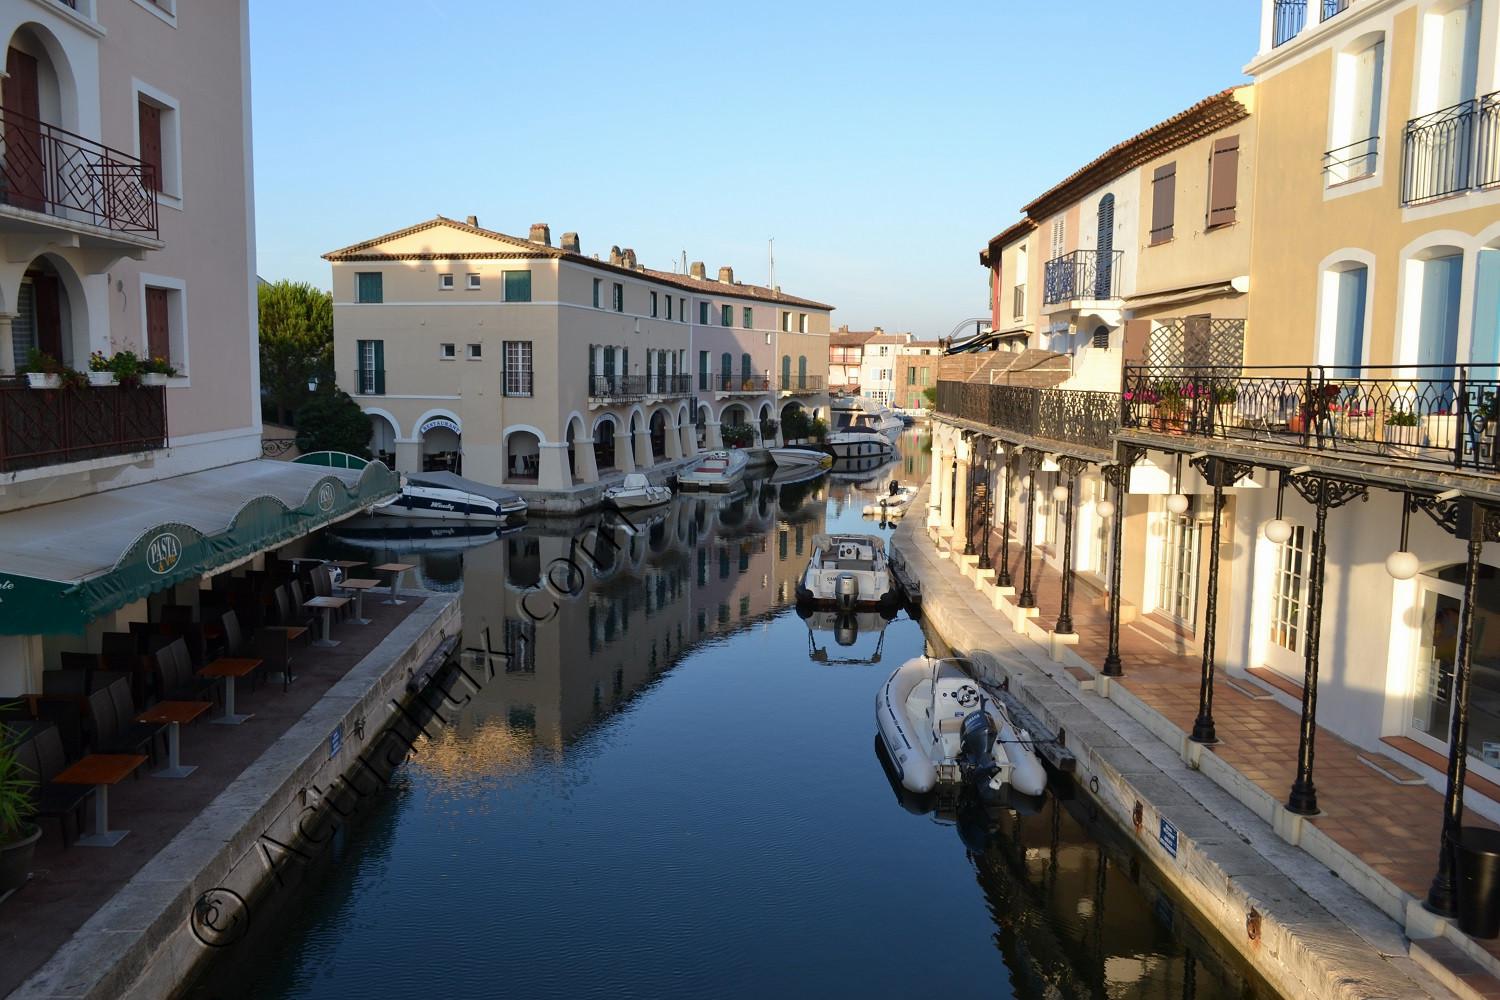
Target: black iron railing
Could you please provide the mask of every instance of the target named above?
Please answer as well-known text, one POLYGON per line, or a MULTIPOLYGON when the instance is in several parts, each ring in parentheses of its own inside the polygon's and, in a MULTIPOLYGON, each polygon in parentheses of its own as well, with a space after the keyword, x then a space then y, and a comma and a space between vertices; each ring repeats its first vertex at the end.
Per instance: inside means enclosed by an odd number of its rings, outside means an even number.
POLYGON ((715 392, 730 393, 744 393, 754 394, 770 392, 770 377, 766 375, 720 375, 710 376, 710 389, 715 392))
POLYGON ((795 393, 815 393, 823 390, 823 380, 822 376, 804 375, 794 375, 781 379, 780 391, 795 393))
POLYGON ((1306 23, 1307 5, 1306 0, 1275 0, 1273 11, 1273 25, 1272 46, 1277 47, 1289 41, 1300 33, 1306 23))
POLYGON ((0 201, 10 205, 100 227, 117 232, 158 237, 155 168, 130 155, 7 108, 0 108, 0 201))
POLYGON ((1080 250, 1048 261, 1045 266, 1044 283, 1044 304, 1048 305, 1077 300, 1104 300, 1118 297, 1118 281, 1123 254, 1121 250, 1101 252, 1094 250, 1080 250))
POLYGON ((1375 172, 1378 154, 1379 136, 1373 136, 1324 153, 1323 168, 1326 183, 1331 186, 1371 175, 1375 172))
POLYGON ((167 442, 165 388, 157 386, 127 386, 33 389, 23 379, 0 380, 0 471, 8 472, 164 448, 167 442))
POLYGON ((1474 172, 1475 187, 1486 188, 1500 184, 1500 91, 1486 95, 1479 100, 1476 156, 1474 172))
POLYGON ((1113 436, 1119 427, 1120 409, 1119 395, 1115 393, 1069 390, 1045 389, 1019 386, 939 381, 936 410, 940 414, 981 424, 1014 434, 1106 451, 1113 447, 1113 436))
POLYGON ((1326 21, 1347 9, 1352 0, 1322 0, 1320 21, 1326 21))
POLYGON ((1445 196, 1467 189, 1470 185, 1478 101, 1470 100, 1409 121, 1404 132, 1404 155, 1402 177, 1402 202, 1408 205, 1445 196))
POLYGON ((385 369, 366 368, 362 367, 356 369, 354 373, 354 395, 384 395, 386 391, 385 369))
POLYGON ((1495 446, 1500 423, 1500 366, 1455 366, 1159 367, 1126 366, 1120 418, 1124 427, 1183 435, 1246 440, 1377 458, 1381 461, 1439 465, 1490 473, 1500 471, 1500 450, 1495 446))
POLYGON ((591 399, 635 399, 651 396, 684 396, 692 393, 692 375, 622 375, 606 374, 590 376, 590 394, 591 399))

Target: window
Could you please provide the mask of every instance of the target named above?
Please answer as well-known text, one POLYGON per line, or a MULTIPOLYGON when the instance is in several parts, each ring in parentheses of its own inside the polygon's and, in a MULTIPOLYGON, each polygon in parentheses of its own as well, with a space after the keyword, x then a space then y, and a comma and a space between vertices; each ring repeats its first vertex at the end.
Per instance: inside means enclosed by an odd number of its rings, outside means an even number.
POLYGON ((1277 547, 1273 572, 1270 638, 1275 645, 1294 653, 1301 652, 1304 626, 1304 611, 1307 592, 1307 562, 1306 529, 1301 525, 1294 525, 1289 539, 1277 547))
POLYGON ((798 328, 799 332, 805 334, 809 332, 809 325, 808 314, 804 313, 798 313, 798 328))
POLYGON ((688 318, 687 299, 684 297, 679 299, 679 313, 680 321, 687 322, 688 318))
POLYGON ((1049 259, 1055 259, 1063 256, 1065 244, 1065 218, 1059 217, 1054 220, 1051 228, 1050 237, 1051 254, 1049 259))
MULTIPOLYGON (((1434 257, 1420 262, 1421 291, 1416 364, 1424 366, 1451 366, 1456 362, 1459 330, 1459 311, 1463 265, 1463 254, 1455 253, 1450 255, 1434 257)), ((1445 376, 1435 372, 1426 377, 1440 378, 1445 376)))
POLYGON ((1023 318, 1025 311, 1025 284, 1016 284, 1013 289, 1013 318, 1019 320, 1023 318))
POLYGON ((665 296, 666 318, 669 321, 673 319, 673 296, 665 296))
POLYGON ((456 359, 456 344, 452 343, 442 343, 440 346, 440 358, 446 360, 452 360, 456 359))
POLYGON ((617 312, 624 312, 624 287, 622 283, 617 282, 613 284, 613 309, 617 312))
POLYGON ((1157 168, 1153 174, 1152 189, 1152 218, 1150 234, 1150 244, 1155 245, 1169 241, 1173 238, 1175 207, 1175 178, 1176 166, 1174 162, 1157 168))
POLYGON ((878 355, 884 357, 888 355, 889 347, 886 345, 880 345, 878 348, 878 355))
POLYGON ((1331 293, 1333 333, 1331 363, 1337 366, 1358 366, 1364 363, 1365 354, 1364 347, 1366 308, 1368 293, 1368 266, 1353 263, 1328 275, 1330 284, 1325 286, 1325 294, 1331 293))
POLYGON ((658 292, 654 290, 650 292, 650 316, 654 318, 658 316, 658 292))
POLYGON ((781 313, 781 328, 783 332, 791 332, 791 314, 788 310, 781 313))
POLYGON ((482 345, 478 343, 469 343, 467 346, 467 356, 469 360, 482 360, 482 345))
POLYGON ((594 308, 601 308, 601 299, 602 279, 594 278, 592 285, 592 304, 594 308))
POLYGON ((162 93, 137 84, 138 154, 149 175, 147 182, 150 189, 174 202, 181 197, 179 114, 176 101, 162 93))
POLYGON ((750 354, 746 353, 741 355, 741 378, 746 383, 746 387, 749 388, 749 382, 753 377, 753 362, 750 354))
POLYGON ((744 307, 742 311, 742 327, 745 329, 752 329, 753 311, 751 307, 744 307))
POLYGON ((1190 629, 1195 627, 1197 606, 1200 528, 1192 509, 1183 515, 1165 514, 1166 530, 1161 551, 1161 561, 1159 566, 1156 608, 1166 617, 1190 629))
POLYGON ((727 390, 731 388, 733 377, 733 362, 732 355, 728 352, 721 353, 721 389, 727 390))
POLYGON ((908 366, 908 385, 915 385, 917 381, 917 366, 908 366))
POLYGON ((1100 324, 1094 331, 1092 335, 1091 346, 1096 349, 1109 349, 1109 328, 1105 325, 1100 324))
POLYGON ((150 357, 172 360, 170 310, 168 289, 148 286, 145 290, 146 332, 147 349, 150 357))
POLYGON ((503 377, 504 395, 509 396, 531 397, 533 388, 532 345, 531 341, 506 341, 503 346, 503 377))
POLYGON ((1235 135, 1218 139, 1213 143, 1209 173, 1209 199, 1207 223, 1209 229, 1235 223, 1236 210, 1239 149, 1239 137, 1235 135))
POLYGON ((466 287, 470 290, 479 290, 481 287, 481 276, 477 273, 467 273, 466 287))
POLYGON ((699 389, 703 391, 709 390, 710 386, 710 366, 709 362, 710 356, 708 351, 700 351, 698 368, 699 372, 699 389))
POLYGON ((440 290, 451 290, 455 287, 454 276, 452 273, 444 273, 439 275, 439 286, 440 290))
POLYGON ((709 303, 701 300, 698 304, 698 324, 705 326, 709 324, 709 303))
MULTIPOLYGON (((530 270, 508 270, 503 273, 503 302, 530 302, 532 298, 532 276, 530 270)), ((477 282, 470 286, 477 287, 477 282)), ((472 276, 477 279, 478 275, 472 276)))
POLYGON ((379 272, 359 272, 355 274, 356 282, 356 303, 381 303, 383 299, 383 275, 379 272))
POLYGON ((385 391, 385 375, 383 361, 383 340, 359 340, 357 346, 356 395, 383 395, 385 391))
POLYGON ((1334 185, 1373 174, 1376 167, 1380 129, 1384 45, 1383 36, 1356 50, 1340 53, 1335 60, 1335 89, 1329 152, 1323 160, 1327 184, 1334 185))
POLYGON ((724 327, 731 327, 733 317, 732 315, 733 311, 732 306, 726 304, 721 306, 720 315, 720 325, 724 327))

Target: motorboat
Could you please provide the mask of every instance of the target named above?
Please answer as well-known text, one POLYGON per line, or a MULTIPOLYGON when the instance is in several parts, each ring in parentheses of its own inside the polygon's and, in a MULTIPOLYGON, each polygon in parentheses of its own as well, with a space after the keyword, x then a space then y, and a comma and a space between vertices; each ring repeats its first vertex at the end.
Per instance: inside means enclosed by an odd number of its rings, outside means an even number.
POLYGON ((842 432, 857 427, 893 438, 897 436, 905 426, 901 420, 892 410, 875 400, 862 396, 842 396, 832 400, 830 404, 830 414, 832 418, 832 429, 836 432, 842 432))
POLYGON ((1007 786, 1027 795, 1040 795, 1048 779, 1029 732, 1014 725, 1002 703, 982 690, 960 660, 914 657, 897 669, 876 695, 877 730, 904 788, 919 795, 940 786, 979 786, 994 792, 1007 786))
POLYGON ((435 524, 430 519, 412 520, 367 517, 350 519, 333 526, 329 531, 330 537, 337 541, 370 549, 404 552, 455 550, 487 544, 501 537, 497 525, 478 523, 457 523, 435 524))
POLYGON ((687 491, 701 491, 726 492, 734 488, 745 472, 748 462, 746 454, 738 449, 709 451, 678 474, 678 488, 687 491))
POLYGON ((880 662, 886 629, 890 621, 885 615, 875 611, 845 612, 799 608, 798 613, 806 622, 808 627, 809 657, 812 662, 828 665, 872 665, 880 662), (828 647, 819 645, 817 639, 818 632, 832 633, 835 645, 847 649, 854 646, 861 635, 875 634, 876 640, 873 651, 865 656, 830 656, 828 647))
POLYGON ((900 604, 899 592, 892 584, 888 569, 884 541, 876 536, 857 534, 817 534, 812 541, 813 551, 808 565, 796 588, 798 603, 804 606, 833 608, 845 612, 873 609, 894 615, 900 604))
POLYGON ((835 481, 849 483, 864 492, 877 492, 884 489, 888 474, 895 471, 898 457, 890 454, 836 460, 830 470, 830 478, 835 481), (874 490, 869 489, 874 484, 874 490))
POLYGON ((653 507, 669 502, 673 495, 672 489, 664 485, 652 485, 647 477, 640 473, 632 473, 625 476, 623 483, 606 489, 603 496, 617 507, 623 509, 639 509, 653 507))
POLYGON ((893 479, 887 493, 864 507, 863 514, 868 517, 878 517, 882 520, 896 520, 905 514, 918 492, 916 488, 909 486, 902 486, 893 479))
POLYGON ((515 492, 464 478, 450 472, 438 471, 407 474, 401 492, 392 502, 375 508, 375 512, 388 516, 484 521, 508 525, 525 523, 527 508, 525 500, 515 492))
MULTIPOLYGON (((887 457, 895 454, 894 438, 879 430, 875 420, 864 414, 860 414, 843 429, 829 434, 824 441, 835 459, 849 459, 887 457)), ((901 426, 898 420, 895 426, 901 426)))
POLYGON ((832 456, 825 452, 814 448, 792 446, 768 449, 777 469, 800 468, 810 468, 827 469, 832 463, 832 456))

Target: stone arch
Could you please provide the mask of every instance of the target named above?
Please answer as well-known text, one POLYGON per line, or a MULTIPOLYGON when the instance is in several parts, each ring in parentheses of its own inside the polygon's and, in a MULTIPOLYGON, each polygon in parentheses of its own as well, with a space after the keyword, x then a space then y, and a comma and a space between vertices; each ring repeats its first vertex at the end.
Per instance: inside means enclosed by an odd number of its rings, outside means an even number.
POLYGON ((647 430, 653 463, 664 461, 667 457, 669 432, 669 426, 668 411, 661 406, 652 410, 647 423, 647 430))
POLYGON ((25 365, 27 349, 36 347, 75 368, 84 368, 93 346, 90 337, 91 326, 89 304, 84 285, 74 265, 67 259, 50 251, 38 255, 25 265, 10 272, 14 277, 13 294, 5 297, 14 304, 13 315, 17 316, 12 328, 15 361, 18 366, 25 365), (43 306, 44 296, 55 308, 43 306), (29 340, 23 330, 30 326, 29 340))
POLYGON ((565 425, 564 439, 567 445, 568 473, 573 484, 597 482, 598 477, 593 436, 587 431, 583 416, 575 411, 568 416, 565 425))
POLYGON ((506 428, 503 436, 504 472, 504 482, 526 485, 537 485, 540 477, 541 448, 546 442, 545 436, 538 428, 528 425, 511 425, 506 428))
POLYGON ((388 468, 395 469, 395 455, 397 443, 401 440, 399 422, 387 411, 377 407, 361 407, 369 420, 371 431, 370 439, 367 446, 372 456, 386 464, 388 468))
POLYGON ((596 473, 615 471, 618 467, 618 461, 616 445, 617 436, 621 433, 621 425, 617 414, 605 412, 594 419, 591 431, 592 448, 596 473))
POLYGON ((44 121, 76 133, 83 133, 79 92, 76 75, 65 44, 46 26, 36 21, 26 21, 17 26, 8 40, 7 48, 16 48, 38 60, 39 118, 44 121))

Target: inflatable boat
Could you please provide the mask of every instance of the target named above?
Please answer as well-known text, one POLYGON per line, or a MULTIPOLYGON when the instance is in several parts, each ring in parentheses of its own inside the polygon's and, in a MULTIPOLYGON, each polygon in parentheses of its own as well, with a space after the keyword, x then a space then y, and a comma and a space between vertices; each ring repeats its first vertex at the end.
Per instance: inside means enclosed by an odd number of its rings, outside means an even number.
POLYGON ((876 695, 877 730, 905 789, 923 794, 939 786, 987 785, 992 791, 1007 786, 1027 795, 1038 795, 1046 788, 1047 774, 1032 746, 1032 736, 1014 726, 1002 705, 984 692, 957 660, 916 657, 899 666, 876 695))

